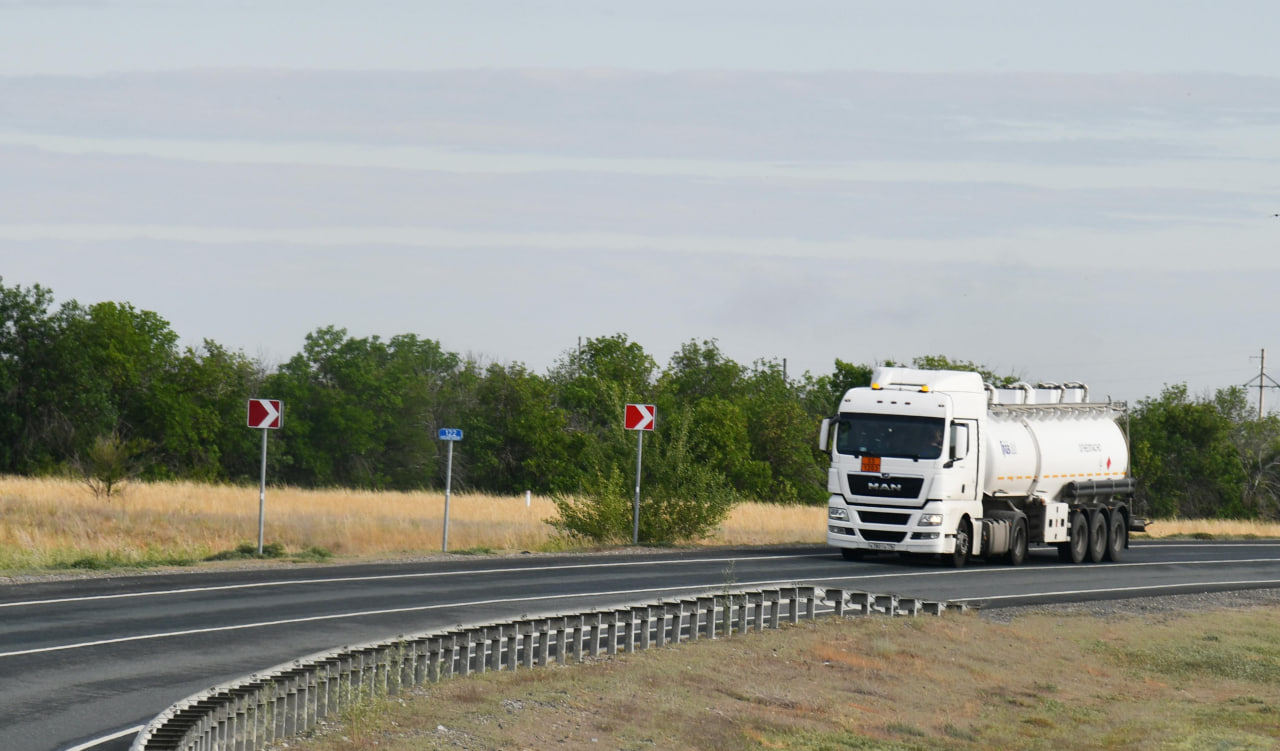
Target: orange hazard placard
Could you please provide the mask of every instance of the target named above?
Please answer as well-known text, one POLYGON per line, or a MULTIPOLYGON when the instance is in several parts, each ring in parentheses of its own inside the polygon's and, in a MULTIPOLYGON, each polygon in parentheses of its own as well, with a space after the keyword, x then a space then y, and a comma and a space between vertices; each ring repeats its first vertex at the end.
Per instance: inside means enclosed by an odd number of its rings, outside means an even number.
POLYGON ((861 472, 868 472, 879 473, 881 470, 881 461, 880 457, 874 457, 864 456, 861 460, 861 472))

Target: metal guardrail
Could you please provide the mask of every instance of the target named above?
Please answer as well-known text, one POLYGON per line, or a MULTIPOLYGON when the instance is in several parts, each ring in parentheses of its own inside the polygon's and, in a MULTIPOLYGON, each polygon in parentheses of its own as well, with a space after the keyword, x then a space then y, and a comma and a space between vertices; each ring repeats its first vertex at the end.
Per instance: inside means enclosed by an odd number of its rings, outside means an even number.
POLYGON ((514 670, 622 653, 702 639, 713 639, 816 619, 820 602, 837 616, 939 614, 966 606, 811 586, 795 586, 773 589, 715 592, 684 599, 573 614, 526 617, 503 623, 460 627, 315 654, 215 687, 181 700, 159 715, 138 734, 130 751, 260 751, 266 744, 310 731, 322 720, 374 698, 393 695, 406 687, 489 671, 514 670))

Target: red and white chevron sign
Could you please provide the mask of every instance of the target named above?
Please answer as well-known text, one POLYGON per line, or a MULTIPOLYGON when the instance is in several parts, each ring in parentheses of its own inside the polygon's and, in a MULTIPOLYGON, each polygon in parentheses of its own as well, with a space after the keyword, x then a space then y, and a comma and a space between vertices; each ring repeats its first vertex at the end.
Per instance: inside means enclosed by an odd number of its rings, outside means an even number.
POLYGON ((627 404, 625 414, 625 430, 633 430, 654 431, 656 406, 651 404, 627 404))
POLYGON ((282 427, 282 401, 273 399, 248 399, 248 427, 263 429, 278 429, 282 427))

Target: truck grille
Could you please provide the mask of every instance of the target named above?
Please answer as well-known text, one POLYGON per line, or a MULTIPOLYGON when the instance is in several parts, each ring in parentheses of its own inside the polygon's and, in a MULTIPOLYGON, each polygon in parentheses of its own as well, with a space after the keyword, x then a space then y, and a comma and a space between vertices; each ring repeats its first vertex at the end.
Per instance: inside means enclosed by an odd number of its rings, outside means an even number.
POLYGON ((860 529, 859 534, 865 539, 872 542, 895 543, 899 543, 903 541, 905 537, 905 532, 884 531, 868 529, 860 529))
POLYGON ((861 522, 869 524, 906 526, 910 519, 910 515, 893 513, 858 510, 857 514, 861 522))
POLYGON ((847 476, 850 493, 855 495, 888 498, 897 498, 910 499, 919 497, 923 486, 923 478, 919 477, 871 474, 861 474, 851 473, 847 476))

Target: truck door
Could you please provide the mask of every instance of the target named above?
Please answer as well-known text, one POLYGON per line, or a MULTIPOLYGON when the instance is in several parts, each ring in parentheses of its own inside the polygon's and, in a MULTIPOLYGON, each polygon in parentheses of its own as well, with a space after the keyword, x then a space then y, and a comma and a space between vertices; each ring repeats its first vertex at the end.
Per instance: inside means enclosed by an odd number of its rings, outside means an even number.
POLYGON ((980 454, 979 447, 978 422, 974 420, 954 419, 951 426, 949 467, 958 475, 961 494, 960 498, 964 500, 976 500, 978 495, 979 459, 980 454))

